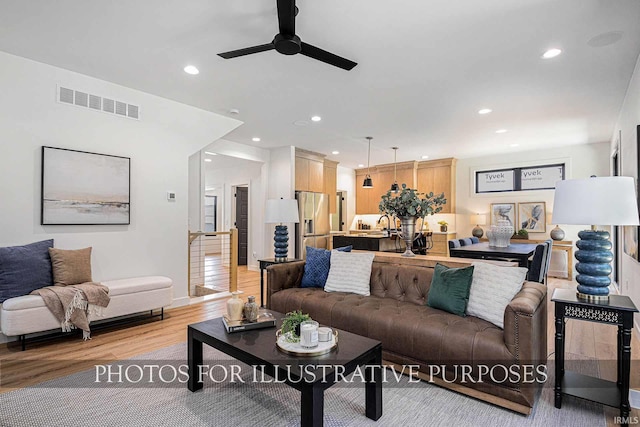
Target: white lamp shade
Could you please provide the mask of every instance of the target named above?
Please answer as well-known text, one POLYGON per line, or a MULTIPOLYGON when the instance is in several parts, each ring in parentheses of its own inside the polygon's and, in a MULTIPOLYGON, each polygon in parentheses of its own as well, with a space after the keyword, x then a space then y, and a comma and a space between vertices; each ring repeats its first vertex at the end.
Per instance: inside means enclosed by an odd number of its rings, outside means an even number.
POLYGON ((470 222, 473 225, 486 225, 486 215, 478 214, 474 214, 476 215, 471 215, 470 222))
POLYGON ((630 177, 592 177, 592 178, 557 181, 555 191, 552 224, 599 225, 640 225, 634 179, 630 177))
POLYGON ((266 203, 265 222, 268 223, 299 223, 298 206, 297 201, 294 199, 268 199, 266 203))

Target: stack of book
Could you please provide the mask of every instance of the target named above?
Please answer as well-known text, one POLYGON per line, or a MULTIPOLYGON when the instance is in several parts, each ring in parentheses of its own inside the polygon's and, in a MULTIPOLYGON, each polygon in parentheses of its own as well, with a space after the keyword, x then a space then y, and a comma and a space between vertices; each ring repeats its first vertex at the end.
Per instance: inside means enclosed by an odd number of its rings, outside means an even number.
POLYGON ((222 320, 226 330, 228 334, 229 333, 258 329, 274 327, 276 326, 276 321, 274 317, 266 318, 258 318, 258 320, 254 322, 250 322, 245 320, 237 321, 232 321, 225 315, 222 320))

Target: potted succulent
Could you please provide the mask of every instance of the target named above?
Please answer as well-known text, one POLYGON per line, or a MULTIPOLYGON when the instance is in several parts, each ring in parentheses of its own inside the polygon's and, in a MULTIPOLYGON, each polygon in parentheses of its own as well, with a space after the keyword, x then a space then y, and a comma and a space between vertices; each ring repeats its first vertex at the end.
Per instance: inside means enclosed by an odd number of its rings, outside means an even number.
POLYGON ((448 222, 443 220, 441 221, 438 222, 438 223, 440 226, 440 231, 443 232, 447 232, 448 228, 448 222))
POLYGON ((295 311, 286 313, 282 326, 281 331, 285 338, 289 342, 299 342, 300 336, 300 324, 305 321, 312 319, 308 314, 304 314, 300 311, 295 311))
POLYGON ((408 188, 406 184, 402 184, 402 189, 397 195, 390 190, 386 194, 382 196, 379 205, 379 210, 384 213, 390 216, 399 218, 401 222, 402 233, 401 237, 406 242, 406 250, 403 256, 410 257, 415 256, 411 250, 416 228, 416 222, 419 217, 424 222, 424 217, 440 212, 446 201, 443 193, 435 196, 433 192, 427 193, 420 193, 415 189, 408 188))

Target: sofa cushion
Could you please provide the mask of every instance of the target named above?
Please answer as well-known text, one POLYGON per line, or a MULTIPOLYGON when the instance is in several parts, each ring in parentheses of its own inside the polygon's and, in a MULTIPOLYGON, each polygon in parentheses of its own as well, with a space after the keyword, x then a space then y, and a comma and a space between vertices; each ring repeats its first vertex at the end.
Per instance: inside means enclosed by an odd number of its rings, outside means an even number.
POLYGON ((49 254, 49 250, 53 245, 53 240, 50 239, 22 246, 6 247, 0 248, 0 303, 10 298, 29 294, 31 291, 53 285, 52 276, 51 262, 49 254))
MULTIPOLYGON (((322 288, 324 287, 329 273, 330 267, 331 251, 325 249, 306 246, 306 260, 304 268, 304 272, 301 283, 301 287, 315 287, 322 288)), ((337 248, 338 251, 349 252, 352 250, 352 245, 337 248)))
POLYGON ((335 250, 331 252, 331 264, 328 276, 324 290, 328 292, 350 292, 366 296, 370 295, 370 282, 372 265, 375 253, 348 253, 335 250))
POLYGON ((471 286, 468 305, 466 311, 468 315, 475 316, 488 321, 501 328, 504 328, 504 318, 505 308, 522 288, 527 272, 527 268, 517 267, 503 267, 483 262, 473 262, 474 270, 471 286))
POLYGON ((474 270, 474 266, 459 268, 450 268, 437 262, 435 267, 432 281, 428 295, 427 304, 431 307, 436 308, 461 316, 466 316, 466 310, 469 297, 469 292, 474 270))
POLYGON ((367 297, 351 293, 336 292, 328 293, 316 288, 290 288, 272 294, 271 309, 282 313, 300 309, 321 324, 344 330, 381 341, 384 352, 399 355, 414 355, 420 363, 444 364, 457 363, 472 363, 478 361, 497 363, 502 360, 507 366, 515 362, 515 357, 508 350, 505 344, 503 331, 487 321, 472 316, 462 317, 431 307, 372 295, 367 297))
POLYGON ((66 250, 50 248, 49 253, 51 257, 54 284, 58 286, 64 286, 92 282, 91 259, 91 255, 92 247, 76 250, 66 250))

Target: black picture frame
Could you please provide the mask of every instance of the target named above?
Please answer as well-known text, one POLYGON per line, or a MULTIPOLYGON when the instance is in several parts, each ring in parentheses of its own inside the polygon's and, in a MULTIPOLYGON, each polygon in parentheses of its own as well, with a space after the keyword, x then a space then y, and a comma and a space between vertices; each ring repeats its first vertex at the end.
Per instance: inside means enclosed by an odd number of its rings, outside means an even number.
POLYGON ((41 190, 40 221, 41 225, 129 225, 131 218, 131 158, 125 157, 42 145, 41 158, 41 190))
POLYGON ((558 163, 556 164, 550 164, 531 166, 485 170, 479 171, 475 171, 475 194, 484 194, 523 191, 554 190, 555 186, 544 185, 539 187, 523 188, 522 183, 522 173, 530 170, 541 169, 561 168, 561 180, 566 179, 566 167, 565 163, 558 163), (511 189, 485 190, 480 189, 480 185, 481 175, 502 174, 513 173, 513 184, 511 189))

